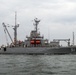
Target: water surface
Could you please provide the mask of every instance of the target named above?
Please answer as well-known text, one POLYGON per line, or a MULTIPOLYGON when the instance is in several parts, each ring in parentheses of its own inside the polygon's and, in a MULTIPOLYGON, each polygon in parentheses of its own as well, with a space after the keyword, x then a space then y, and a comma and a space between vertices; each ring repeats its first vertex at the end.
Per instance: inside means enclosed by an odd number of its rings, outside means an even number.
POLYGON ((0 75, 76 75, 76 55, 0 55, 0 75))

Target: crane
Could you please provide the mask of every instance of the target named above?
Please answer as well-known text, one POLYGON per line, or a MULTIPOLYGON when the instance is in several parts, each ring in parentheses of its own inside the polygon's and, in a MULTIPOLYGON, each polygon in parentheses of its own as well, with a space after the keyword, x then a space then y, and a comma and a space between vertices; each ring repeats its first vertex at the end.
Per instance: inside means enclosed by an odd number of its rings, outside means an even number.
POLYGON ((67 42, 69 47, 70 45, 70 39, 53 39, 53 41, 59 41, 57 42, 63 41, 67 42))
POLYGON ((4 22, 3 21, 2 26, 3 24, 5 35, 7 31, 7 33, 12 42, 13 43, 12 37, 11 36, 4 22))
POLYGON ((17 13, 15 11, 15 26, 12 26, 14 31, 14 43, 10 34, 11 33, 9 33, 7 28, 4 22, 2 24, 4 28, 5 34, 7 32, 12 42, 13 45, 13 42, 16 47, 17 43, 17 29, 19 26, 20 25, 16 23, 17 19, 17 13))

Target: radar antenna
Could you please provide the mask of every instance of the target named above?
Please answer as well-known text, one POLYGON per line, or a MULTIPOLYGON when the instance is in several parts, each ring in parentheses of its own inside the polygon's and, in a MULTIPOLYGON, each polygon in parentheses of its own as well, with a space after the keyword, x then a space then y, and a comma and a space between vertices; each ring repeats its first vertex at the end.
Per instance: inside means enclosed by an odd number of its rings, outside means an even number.
POLYGON ((39 18, 36 18, 34 19, 35 23, 34 22, 36 33, 38 30, 38 25, 40 21, 40 20, 37 19, 39 18))

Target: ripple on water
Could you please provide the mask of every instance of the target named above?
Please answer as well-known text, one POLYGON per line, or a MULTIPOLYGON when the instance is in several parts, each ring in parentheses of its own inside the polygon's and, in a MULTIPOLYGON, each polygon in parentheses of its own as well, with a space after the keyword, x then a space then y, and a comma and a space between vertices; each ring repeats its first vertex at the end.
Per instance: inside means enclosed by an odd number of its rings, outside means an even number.
POLYGON ((0 75, 75 75, 76 73, 76 55, 0 55, 0 75))

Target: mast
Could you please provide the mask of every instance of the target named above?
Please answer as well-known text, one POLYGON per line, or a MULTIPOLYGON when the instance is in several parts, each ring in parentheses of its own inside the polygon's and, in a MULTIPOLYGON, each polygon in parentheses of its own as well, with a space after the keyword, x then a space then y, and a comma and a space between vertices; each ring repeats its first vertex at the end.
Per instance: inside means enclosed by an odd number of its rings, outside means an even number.
POLYGON ((14 29, 14 45, 17 46, 17 29, 19 26, 19 24, 17 24, 17 13, 15 11, 15 25, 13 29, 14 29))
POLYGON ((73 47, 74 45, 74 31, 73 33, 73 47))
POLYGON ((34 26, 35 24, 35 29, 37 33, 38 30, 38 25, 40 21, 40 20, 37 19, 39 18, 35 18, 34 20, 35 22, 34 26))

